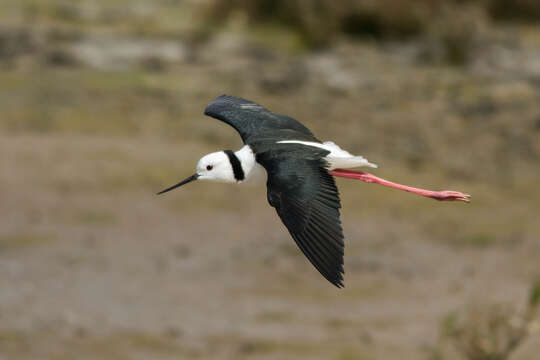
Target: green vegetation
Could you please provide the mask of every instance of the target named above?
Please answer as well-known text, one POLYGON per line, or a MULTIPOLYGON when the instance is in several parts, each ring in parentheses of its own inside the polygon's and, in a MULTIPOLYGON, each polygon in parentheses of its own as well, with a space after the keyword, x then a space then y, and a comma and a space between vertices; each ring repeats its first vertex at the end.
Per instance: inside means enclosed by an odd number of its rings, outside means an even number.
POLYGON ((449 339, 463 360, 505 360, 510 359, 524 341, 537 330, 537 309, 539 304, 538 297, 540 282, 534 282, 531 287, 529 294, 529 300, 524 309, 520 311, 511 307, 490 304, 473 307, 462 313, 451 313, 443 320, 441 332, 444 339, 449 339))
POLYGON ((14 233, 10 234, 0 234, 0 254, 5 252, 21 250, 44 246, 49 245, 56 238, 52 234, 40 233, 14 233))
POLYGON ((432 46, 426 55, 456 64, 466 63, 477 45, 478 37, 490 19, 501 20, 521 20, 538 21, 540 17, 540 4, 533 0, 506 1, 502 0, 451 1, 445 0, 413 0, 409 1, 389 0, 372 1, 364 0, 304 0, 280 1, 259 0, 255 1, 243 0, 215 0, 210 2, 206 12, 209 22, 221 24, 228 20, 234 24, 247 22, 256 28, 263 24, 286 28, 299 35, 307 47, 316 48, 332 44, 339 35, 346 35, 352 37, 368 37, 376 39, 399 39, 417 37, 426 37, 432 46))
POLYGON ((241 10, 252 23, 271 23, 283 25, 292 29, 300 34, 308 46, 316 47, 329 44, 339 33, 357 36, 371 36, 376 38, 389 37, 405 37, 425 32, 432 17, 438 14, 437 5, 425 0, 418 0, 406 2, 387 0, 377 2, 348 0, 334 1, 297 0, 289 1, 247 1, 243 0, 229 1, 216 0, 213 4, 209 13, 212 21, 222 21, 237 14, 241 10))
POLYGON ((114 225, 117 221, 117 217, 112 213, 108 211, 99 211, 92 209, 88 209, 86 210, 82 210, 74 214, 74 218, 75 222, 80 223, 94 225, 114 225))
POLYGON ((40 356, 49 359, 71 359, 75 357, 82 359, 90 359, 98 357, 104 359, 131 359, 130 355, 134 350, 139 354, 150 357, 174 356, 176 358, 187 359, 200 358, 200 353, 196 350, 184 346, 176 339, 160 334, 137 332, 120 332, 103 336, 91 336, 80 328, 78 335, 65 340, 58 348, 51 348, 46 344, 51 338, 51 333, 45 330, 41 333, 25 333, 21 331, 0 331, 0 345, 2 349, 2 354, 23 359, 30 359, 35 356, 40 356), (27 347, 29 342, 33 344, 32 348, 27 347))

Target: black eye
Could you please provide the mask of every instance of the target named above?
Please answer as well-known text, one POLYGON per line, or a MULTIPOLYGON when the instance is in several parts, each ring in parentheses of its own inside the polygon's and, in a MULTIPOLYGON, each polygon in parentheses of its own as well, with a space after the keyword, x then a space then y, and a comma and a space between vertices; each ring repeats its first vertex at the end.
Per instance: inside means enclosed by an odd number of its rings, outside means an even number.
POLYGON ((213 166, 211 165, 207 165, 206 169, 209 171, 211 171, 213 168, 213 166))

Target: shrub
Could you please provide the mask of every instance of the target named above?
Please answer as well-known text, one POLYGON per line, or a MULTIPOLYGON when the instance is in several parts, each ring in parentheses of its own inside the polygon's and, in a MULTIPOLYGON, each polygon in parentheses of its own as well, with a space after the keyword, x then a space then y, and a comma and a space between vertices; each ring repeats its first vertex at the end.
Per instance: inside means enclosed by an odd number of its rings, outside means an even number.
POLYGON ((507 360, 532 332, 537 331, 538 306, 540 305, 540 281, 536 281, 530 289, 528 302, 524 310, 520 311, 507 307, 496 305, 490 305, 470 309, 463 314, 451 314, 443 321, 443 335, 449 338, 463 358, 467 360, 507 360))
POLYGON ((354 36, 369 36, 377 38, 410 36, 421 33, 435 8, 432 4, 435 0, 413 0, 409 1, 391 0, 368 1, 363 0, 250 0, 214 0, 208 12, 210 20, 220 22, 226 19, 235 11, 245 12, 250 23, 272 23, 282 25, 300 33, 308 46, 315 47, 327 45, 339 34, 348 34, 354 36))
POLYGON ((515 20, 538 21, 540 18, 540 1, 536 0, 514 0, 510 1, 506 0, 491 0, 488 5, 489 13, 495 18, 501 20, 515 20))

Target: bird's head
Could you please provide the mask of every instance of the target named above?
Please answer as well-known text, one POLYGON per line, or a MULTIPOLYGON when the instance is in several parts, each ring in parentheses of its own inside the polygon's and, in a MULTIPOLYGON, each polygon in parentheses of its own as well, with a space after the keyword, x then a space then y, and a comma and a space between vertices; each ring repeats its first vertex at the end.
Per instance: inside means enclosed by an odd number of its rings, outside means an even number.
POLYGON ((195 180, 207 180, 212 181, 232 183, 236 182, 233 169, 228 156, 223 150, 218 152, 212 153, 204 156, 200 159, 197 165, 196 173, 182 181, 158 193, 161 194, 169 191, 186 184, 195 180))
POLYGON ((236 182, 235 179, 232 166, 228 157, 224 151, 217 152, 206 155, 200 159, 197 165, 197 169, 198 179, 202 180, 206 180, 231 183, 236 182))

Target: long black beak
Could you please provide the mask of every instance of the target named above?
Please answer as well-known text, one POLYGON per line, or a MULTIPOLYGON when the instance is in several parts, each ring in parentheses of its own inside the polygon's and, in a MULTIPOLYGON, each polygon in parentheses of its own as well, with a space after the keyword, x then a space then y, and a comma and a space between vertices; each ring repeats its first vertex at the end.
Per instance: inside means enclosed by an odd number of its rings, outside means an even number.
POLYGON ((199 175, 197 173, 180 182, 172 186, 157 193, 157 195, 159 195, 172 190, 176 188, 181 186, 198 179, 199 177, 199 175))

